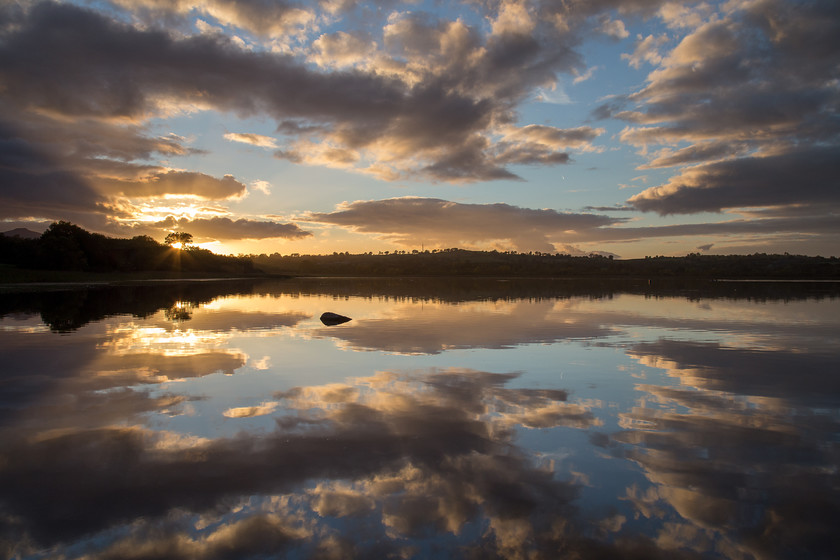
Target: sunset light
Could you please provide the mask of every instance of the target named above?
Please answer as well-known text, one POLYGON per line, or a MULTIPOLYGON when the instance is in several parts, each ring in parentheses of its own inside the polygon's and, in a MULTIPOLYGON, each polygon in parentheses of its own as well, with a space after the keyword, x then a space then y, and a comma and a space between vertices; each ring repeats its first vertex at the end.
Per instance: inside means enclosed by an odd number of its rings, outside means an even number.
POLYGON ((840 0, 0 0, 0 540, 0 552, 12 559, 443 559, 790 560, 840 557, 840 0))
POLYGON ((458 248, 636 258, 653 255, 784 253, 831 256, 840 244, 837 178, 840 174, 840 126, 835 116, 840 97, 836 39, 840 34, 836 1, 735 0, 723 2, 502 0, 495 2, 233 2, 226 0, 62 2, 21 2, 1 15, 0 76, 4 129, 13 141, 0 166, 0 231, 22 228, 41 234, 53 221, 67 220, 90 231, 116 237, 149 236, 160 241, 169 231, 190 231, 196 246, 243 254, 354 252, 458 248))

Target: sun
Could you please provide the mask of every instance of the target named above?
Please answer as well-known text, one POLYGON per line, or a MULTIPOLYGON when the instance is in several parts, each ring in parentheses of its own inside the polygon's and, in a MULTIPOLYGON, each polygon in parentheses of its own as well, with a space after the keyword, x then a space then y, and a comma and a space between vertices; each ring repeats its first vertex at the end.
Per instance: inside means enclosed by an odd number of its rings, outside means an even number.
POLYGON ((171 246, 176 249, 180 249, 179 250, 183 248, 183 243, 181 242, 176 242, 171 244, 171 246))

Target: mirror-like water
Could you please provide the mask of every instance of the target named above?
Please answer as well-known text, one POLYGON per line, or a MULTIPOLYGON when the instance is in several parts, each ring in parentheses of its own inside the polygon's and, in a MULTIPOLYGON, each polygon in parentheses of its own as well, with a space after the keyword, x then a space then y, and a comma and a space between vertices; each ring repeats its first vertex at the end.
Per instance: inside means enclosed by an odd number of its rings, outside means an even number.
POLYGON ((199 282, 0 294, 0 555, 12 558, 837 558, 840 552, 840 287, 836 284, 721 283, 695 286, 546 281, 309 279, 255 283, 199 282), (353 320, 329 327, 318 319, 327 310, 353 320))

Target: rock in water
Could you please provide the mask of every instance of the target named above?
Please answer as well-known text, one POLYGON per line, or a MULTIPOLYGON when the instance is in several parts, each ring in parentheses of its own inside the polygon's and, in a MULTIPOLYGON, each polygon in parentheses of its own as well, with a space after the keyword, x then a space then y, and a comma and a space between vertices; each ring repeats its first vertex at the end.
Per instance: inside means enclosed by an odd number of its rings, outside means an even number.
POLYGON ((341 324, 346 322, 351 321, 351 318, 334 313, 330 312, 326 312, 321 315, 320 319, 323 324, 330 326, 341 324))

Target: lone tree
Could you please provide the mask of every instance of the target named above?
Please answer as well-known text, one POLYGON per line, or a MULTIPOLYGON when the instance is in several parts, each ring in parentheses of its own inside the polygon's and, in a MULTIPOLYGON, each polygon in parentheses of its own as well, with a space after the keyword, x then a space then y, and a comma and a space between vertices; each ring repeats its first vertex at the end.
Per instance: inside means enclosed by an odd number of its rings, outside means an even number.
POLYGON ((172 246, 176 246, 184 248, 188 245, 193 242, 193 237, 190 233, 184 232, 172 232, 167 235, 165 239, 165 244, 172 246))

